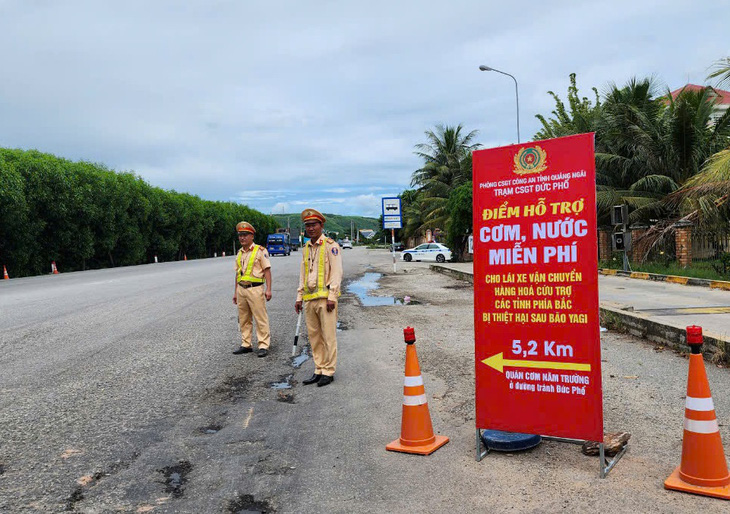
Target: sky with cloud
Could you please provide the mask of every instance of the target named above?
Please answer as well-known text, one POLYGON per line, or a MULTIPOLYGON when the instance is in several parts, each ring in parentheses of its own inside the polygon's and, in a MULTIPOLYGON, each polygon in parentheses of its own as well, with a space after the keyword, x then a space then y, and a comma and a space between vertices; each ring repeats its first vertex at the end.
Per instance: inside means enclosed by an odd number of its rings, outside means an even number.
POLYGON ((481 63, 515 75, 519 84, 520 129, 522 141, 529 140, 539 128, 535 113, 549 114, 555 106, 547 90, 565 97, 569 73, 576 72, 581 93, 592 98, 591 86, 603 91, 610 82, 622 85, 632 77, 656 76, 665 88, 675 89, 689 82, 703 85, 714 61, 729 55, 728 20, 730 0, 709 2, 621 0, 597 1, 494 2, 489 0, 411 1, 128 0, 124 2, 29 0, 0 0, 0 146, 45 151, 73 160, 100 162, 115 170, 133 171, 154 186, 195 194, 205 199, 242 202, 265 212, 297 212, 309 205, 329 213, 378 216, 381 197, 395 195, 408 188, 411 175, 420 165, 413 149, 436 124, 455 125, 478 131, 477 142, 489 148, 516 142, 515 84, 508 76, 478 70, 481 63))

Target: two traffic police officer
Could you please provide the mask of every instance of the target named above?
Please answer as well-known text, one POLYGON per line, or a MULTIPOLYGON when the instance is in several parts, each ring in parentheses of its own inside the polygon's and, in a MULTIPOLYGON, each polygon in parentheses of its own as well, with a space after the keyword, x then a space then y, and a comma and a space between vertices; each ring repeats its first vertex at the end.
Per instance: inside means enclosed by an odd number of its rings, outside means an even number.
POLYGON ((236 227, 241 248, 238 253, 235 260, 235 280, 233 302, 238 308, 240 329, 242 342, 240 347, 232 353, 239 354, 249 353, 253 351, 251 339, 253 326, 252 319, 255 321, 258 344, 258 357, 265 357, 268 353, 268 349, 270 345, 270 330, 266 302, 270 300, 272 296, 271 266, 266 249, 254 243, 255 228, 250 224, 242 220, 236 227))
POLYGON ((313 209, 305 209, 300 215, 305 227, 306 236, 310 238, 303 251, 298 291, 294 309, 298 313, 304 308, 305 316, 315 367, 313 377, 302 381, 305 385, 315 383, 319 386, 326 386, 334 380, 337 356, 337 345, 336 332, 338 300, 343 273, 340 246, 333 240, 323 235, 323 226, 326 220, 321 213, 313 209))

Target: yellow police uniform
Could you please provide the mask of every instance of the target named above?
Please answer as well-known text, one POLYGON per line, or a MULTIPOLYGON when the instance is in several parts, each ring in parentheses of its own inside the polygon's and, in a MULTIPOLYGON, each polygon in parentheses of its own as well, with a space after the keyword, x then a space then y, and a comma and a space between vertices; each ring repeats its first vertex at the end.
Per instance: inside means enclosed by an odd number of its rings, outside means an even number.
MULTIPOLYGON (((270 331, 265 292, 267 286, 265 282, 265 271, 271 268, 267 249, 254 243, 248 248, 241 248, 238 252, 235 260, 236 282, 236 295, 242 344, 242 348, 252 348, 252 343, 251 339, 253 326, 252 318, 255 322, 259 350, 270 348, 270 331)), ((246 225, 244 230, 255 232, 248 223, 243 222, 238 225, 239 233, 242 225, 246 225)))
MULTIPOLYGON (((343 274, 341 248, 335 241, 322 235, 317 241, 309 240, 302 253, 297 301, 303 301, 307 326, 315 367, 315 375, 333 376, 336 370, 337 350, 336 328, 337 322, 337 305, 343 274), (327 300, 335 302, 335 308, 328 313, 327 300)), ((305 210, 301 218, 306 221, 306 213, 313 211, 322 222, 325 218, 314 210, 305 210)))

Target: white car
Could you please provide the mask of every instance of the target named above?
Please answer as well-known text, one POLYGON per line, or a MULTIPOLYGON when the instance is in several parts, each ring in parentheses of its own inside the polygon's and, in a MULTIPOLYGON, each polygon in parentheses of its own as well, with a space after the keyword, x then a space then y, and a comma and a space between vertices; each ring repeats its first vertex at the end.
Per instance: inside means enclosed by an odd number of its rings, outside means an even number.
POLYGON ((426 260, 435 261, 441 263, 451 259, 451 251, 444 245, 437 243, 424 243, 414 248, 405 250, 401 253, 401 259, 407 262, 426 260))
POLYGON ((342 249, 351 249, 353 248, 352 243, 350 240, 343 240, 340 246, 341 246, 342 249))

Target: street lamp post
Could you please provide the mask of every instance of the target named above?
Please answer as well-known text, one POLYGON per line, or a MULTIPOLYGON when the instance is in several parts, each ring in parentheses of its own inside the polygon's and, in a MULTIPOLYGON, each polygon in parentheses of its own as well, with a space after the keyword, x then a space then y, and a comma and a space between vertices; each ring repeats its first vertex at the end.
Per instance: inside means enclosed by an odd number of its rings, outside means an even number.
POLYGON ((519 105, 518 90, 518 86, 516 78, 512 75, 508 73, 501 71, 485 65, 480 65, 479 68, 482 71, 493 71, 510 77, 514 80, 515 84, 516 103, 517 109, 517 131, 518 145, 520 142, 519 116, 519 105))

